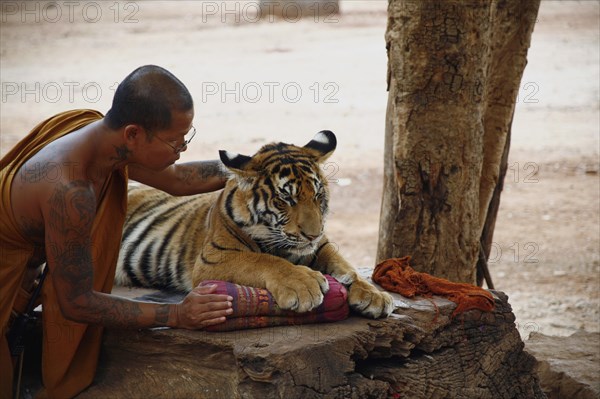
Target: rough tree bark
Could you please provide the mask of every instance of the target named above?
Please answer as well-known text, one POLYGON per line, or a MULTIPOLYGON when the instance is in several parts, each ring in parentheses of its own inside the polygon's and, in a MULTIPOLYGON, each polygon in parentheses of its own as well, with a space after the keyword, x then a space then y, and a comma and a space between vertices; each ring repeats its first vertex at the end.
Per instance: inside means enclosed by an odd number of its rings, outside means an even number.
MULTIPOLYGON (((377 260, 411 255, 416 269, 455 281, 475 283, 477 263, 485 224, 493 229, 497 207, 487 212, 495 190, 500 182, 500 165, 506 142, 540 0, 501 0, 479 1, 451 0, 389 0, 386 40, 388 53, 388 100, 384 163, 384 193, 382 201, 377 260)), ((484 239, 486 245, 491 236, 488 230, 484 239)))

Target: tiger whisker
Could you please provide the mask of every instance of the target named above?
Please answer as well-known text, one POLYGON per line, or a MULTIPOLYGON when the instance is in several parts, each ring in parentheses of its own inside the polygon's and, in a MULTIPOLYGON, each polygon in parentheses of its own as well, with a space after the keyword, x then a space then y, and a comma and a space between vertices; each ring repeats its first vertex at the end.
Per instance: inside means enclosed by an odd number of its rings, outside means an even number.
POLYGON ((264 240, 260 240, 261 244, 267 249, 269 250, 274 249, 285 248, 286 242, 285 238, 279 237, 270 237, 264 240))

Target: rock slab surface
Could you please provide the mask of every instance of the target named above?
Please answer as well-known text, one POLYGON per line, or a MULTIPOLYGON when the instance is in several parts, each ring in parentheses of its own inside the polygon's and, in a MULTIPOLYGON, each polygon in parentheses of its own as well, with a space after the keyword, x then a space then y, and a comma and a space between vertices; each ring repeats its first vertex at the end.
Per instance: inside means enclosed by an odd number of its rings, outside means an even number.
POLYGON ((538 360, 536 368, 542 388, 547 395, 549 399, 567 398, 574 399, 596 399, 600 397, 600 333, 592 333, 581 331, 575 333, 568 337, 549 336, 539 333, 532 333, 525 343, 525 349, 538 360))

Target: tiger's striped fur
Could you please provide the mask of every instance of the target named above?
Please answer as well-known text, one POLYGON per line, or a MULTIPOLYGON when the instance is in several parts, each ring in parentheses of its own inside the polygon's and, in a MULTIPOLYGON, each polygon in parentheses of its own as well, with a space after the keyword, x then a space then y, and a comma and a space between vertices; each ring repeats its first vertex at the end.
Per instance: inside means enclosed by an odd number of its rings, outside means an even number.
POLYGON ((328 211, 329 190, 318 164, 328 159, 336 146, 335 134, 322 130, 304 147, 281 143, 268 144, 251 157, 221 151, 219 156, 232 174, 224 189, 218 192, 186 197, 174 197, 153 188, 130 187, 128 212, 124 227, 121 251, 115 281, 118 285, 135 285, 187 292, 203 280, 215 279, 268 289, 282 308, 304 312, 319 306, 329 286, 321 273, 327 273, 349 287, 349 302, 352 307, 368 317, 388 316, 394 308, 391 296, 378 290, 361 277, 339 254, 323 233, 324 221, 328 211))

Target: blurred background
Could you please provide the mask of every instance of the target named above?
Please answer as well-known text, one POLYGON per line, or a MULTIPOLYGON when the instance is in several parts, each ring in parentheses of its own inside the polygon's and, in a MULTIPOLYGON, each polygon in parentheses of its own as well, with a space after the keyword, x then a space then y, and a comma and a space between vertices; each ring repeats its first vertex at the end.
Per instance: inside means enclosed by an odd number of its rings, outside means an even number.
MULTIPOLYGON (((387 59, 385 43, 387 0, 339 0, 337 10, 315 2, 311 9, 289 8, 284 17, 261 14, 258 1, 133 1, 129 2, 77 1, 72 2, 2 1, 0 27, 0 156, 4 154, 41 120, 68 109, 89 108, 107 112, 117 83, 139 65, 154 64, 167 68, 185 83, 195 99, 195 121, 198 133, 181 160, 215 159, 220 148, 250 155, 267 142, 280 141, 303 145, 319 130, 330 129, 338 136, 338 149, 324 168, 331 184, 332 200, 327 232, 350 262, 359 267, 374 267, 382 185, 387 59)), ((496 288, 509 294, 522 336, 536 330, 551 335, 569 335, 578 330, 599 331, 600 254, 599 185, 599 3, 595 1, 542 1, 533 35, 514 120, 509 165, 489 265, 496 288)))

